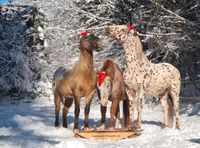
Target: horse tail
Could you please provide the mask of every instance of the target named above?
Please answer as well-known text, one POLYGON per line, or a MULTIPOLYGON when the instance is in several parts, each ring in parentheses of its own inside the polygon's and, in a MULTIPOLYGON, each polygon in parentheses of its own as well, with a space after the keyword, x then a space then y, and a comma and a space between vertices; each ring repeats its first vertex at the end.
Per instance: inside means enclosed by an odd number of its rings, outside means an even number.
POLYGON ((129 102, 128 97, 127 99, 123 101, 123 125, 124 127, 128 127, 129 119, 129 102))
POLYGON ((169 107, 168 108, 168 113, 169 125, 172 126, 174 114, 175 114, 174 111, 174 104, 171 96, 169 94, 168 97, 167 102, 169 107))
POLYGON ((61 67, 57 69, 54 73, 52 83, 52 90, 54 94, 55 88, 56 90, 57 85, 59 82, 59 81, 63 79, 64 74, 66 70, 64 67, 61 67))

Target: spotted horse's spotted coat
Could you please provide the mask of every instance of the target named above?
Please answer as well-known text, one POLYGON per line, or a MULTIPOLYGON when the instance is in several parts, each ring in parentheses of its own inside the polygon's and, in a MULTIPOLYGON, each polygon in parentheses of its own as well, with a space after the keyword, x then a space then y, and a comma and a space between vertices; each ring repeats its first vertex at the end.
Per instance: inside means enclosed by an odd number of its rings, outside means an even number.
POLYGON ((159 97, 163 108, 164 116, 164 127, 169 127, 171 121, 172 121, 174 113, 176 117, 176 128, 180 130, 179 107, 180 80, 180 74, 178 70, 173 66, 171 64, 165 63, 154 64, 149 61, 143 52, 142 46, 136 30, 132 26, 122 25, 112 25, 114 26, 109 26, 105 28, 106 35, 115 39, 123 45, 125 51, 126 67, 123 75, 126 88, 127 94, 129 98, 129 106, 130 118, 129 127, 133 128, 133 119, 134 99, 137 93, 138 99, 137 105, 138 115, 136 124, 137 128, 141 128, 141 121, 142 101, 145 95, 151 95, 159 97))

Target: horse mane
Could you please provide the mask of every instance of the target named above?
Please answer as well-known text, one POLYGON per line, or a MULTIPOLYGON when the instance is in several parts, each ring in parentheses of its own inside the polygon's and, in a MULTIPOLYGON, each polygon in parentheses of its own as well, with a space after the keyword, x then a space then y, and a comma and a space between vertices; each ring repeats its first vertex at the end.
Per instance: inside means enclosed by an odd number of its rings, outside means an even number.
POLYGON ((104 71, 111 79, 112 81, 114 77, 115 65, 115 63, 110 59, 106 59, 108 60, 104 61, 103 65, 100 70, 100 71, 104 71))
POLYGON ((138 57, 140 59, 148 61, 147 57, 146 56, 143 51, 143 47, 141 43, 140 39, 138 35, 134 36, 135 38, 135 50, 136 54, 138 57))

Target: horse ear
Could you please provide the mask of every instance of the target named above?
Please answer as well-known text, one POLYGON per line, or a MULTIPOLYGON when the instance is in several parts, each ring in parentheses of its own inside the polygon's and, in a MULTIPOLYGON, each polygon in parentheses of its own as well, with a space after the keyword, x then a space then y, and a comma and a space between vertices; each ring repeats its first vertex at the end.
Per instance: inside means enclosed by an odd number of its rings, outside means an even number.
POLYGON ((136 36, 140 33, 138 31, 134 30, 134 36, 136 36))
POLYGON ((128 35, 131 31, 132 30, 127 29, 126 34, 128 35))
POLYGON ((134 26, 128 24, 127 26, 128 30, 128 34, 131 33, 133 33, 134 36, 138 35, 139 33, 134 26))

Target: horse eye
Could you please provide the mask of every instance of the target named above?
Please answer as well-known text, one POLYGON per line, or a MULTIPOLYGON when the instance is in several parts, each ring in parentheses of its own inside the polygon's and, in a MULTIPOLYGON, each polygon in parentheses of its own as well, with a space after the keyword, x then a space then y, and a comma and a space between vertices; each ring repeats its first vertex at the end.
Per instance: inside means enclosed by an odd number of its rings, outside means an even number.
POLYGON ((122 29, 123 32, 127 31, 125 30, 127 29, 122 29))

